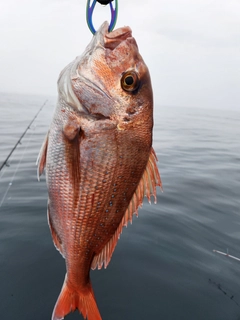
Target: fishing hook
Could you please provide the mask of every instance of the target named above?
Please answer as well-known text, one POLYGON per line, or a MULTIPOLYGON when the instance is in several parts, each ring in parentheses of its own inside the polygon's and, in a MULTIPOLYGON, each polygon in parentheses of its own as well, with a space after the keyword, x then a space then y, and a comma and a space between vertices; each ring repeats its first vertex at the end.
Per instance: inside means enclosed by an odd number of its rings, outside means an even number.
MULTIPOLYGON (((93 2, 91 6, 90 4, 91 0, 89 0, 87 1, 86 14, 86 18, 88 26, 93 35, 94 33, 95 35, 96 31, 93 25, 92 18, 93 13, 97 0, 93 0, 93 2)), ((108 4, 110 4, 111 18, 111 20, 108 31, 111 32, 114 28, 117 20, 118 8, 118 0, 113 0, 108 4), (115 7, 114 9, 112 2, 115 1, 115 7)))

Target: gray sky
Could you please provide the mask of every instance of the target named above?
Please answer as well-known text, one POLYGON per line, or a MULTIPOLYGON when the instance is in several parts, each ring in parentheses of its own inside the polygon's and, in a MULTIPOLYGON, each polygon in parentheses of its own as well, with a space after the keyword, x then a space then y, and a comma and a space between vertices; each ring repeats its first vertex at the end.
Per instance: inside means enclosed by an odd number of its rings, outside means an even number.
MULTIPOLYGON (((119 0, 119 14, 116 28, 127 24, 131 27, 140 49, 142 55, 150 70, 156 105, 179 106, 213 108, 232 108, 240 110, 240 0, 119 0)), ((70 1, 62 0, 0 0, 0 92, 33 93, 51 95, 57 95, 56 84, 60 71, 78 55, 82 52, 92 37, 85 20, 85 8, 87 0, 74 0, 70 1)), ((97 4, 95 11, 94 22, 97 28, 105 20, 109 20, 110 15, 109 8, 97 4)))

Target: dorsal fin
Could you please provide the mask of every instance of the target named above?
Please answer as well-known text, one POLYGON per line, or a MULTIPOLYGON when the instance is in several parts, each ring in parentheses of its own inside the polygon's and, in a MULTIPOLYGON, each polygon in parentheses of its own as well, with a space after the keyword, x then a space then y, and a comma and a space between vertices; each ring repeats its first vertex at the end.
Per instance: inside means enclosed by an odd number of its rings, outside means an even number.
POLYGON ((146 196, 150 202, 151 196, 154 196, 155 202, 156 204, 156 187, 159 186, 162 190, 162 185, 160 176, 157 165, 157 158, 153 148, 152 148, 146 168, 141 179, 137 188, 121 221, 114 235, 98 255, 94 256, 94 258, 91 267, 93 270, 97 268, 101 269, 104 264, 104 268, 106 268, 110 261, 115 248, 119 238, 122 231, 123 226, 127 226, 128 222, 132 222, 133 214, 138 215, 138 208, 142 206, 144 196, 146 196))
POLYGON ((42 174, 46 164, 46 160, 48 144, 48 136, 49 132, 48 132, 45 138, 39 153, 36 163, 38 166, 37 171, 37 175, 39 181, 42 174))

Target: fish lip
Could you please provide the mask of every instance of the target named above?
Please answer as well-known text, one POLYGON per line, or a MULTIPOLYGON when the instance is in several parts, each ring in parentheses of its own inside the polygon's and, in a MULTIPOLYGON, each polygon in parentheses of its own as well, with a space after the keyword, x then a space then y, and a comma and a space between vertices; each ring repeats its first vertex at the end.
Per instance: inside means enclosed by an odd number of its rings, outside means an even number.
POLYGON ((110 32, 108 31, 109 27, 109 24, 106 20, 101 26, 97 32, 96 36, 99 37, 100 42, 102 46, 106 49, 109 49, 114 50, 120 44, 130 38, 132 38, 132 31, 130 27, 126 26, 118 28, 110 32))

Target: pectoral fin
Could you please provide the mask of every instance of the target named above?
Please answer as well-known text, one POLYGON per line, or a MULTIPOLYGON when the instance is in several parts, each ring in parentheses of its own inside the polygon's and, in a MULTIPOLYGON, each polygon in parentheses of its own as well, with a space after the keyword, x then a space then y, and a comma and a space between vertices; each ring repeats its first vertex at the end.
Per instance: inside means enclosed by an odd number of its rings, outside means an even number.
POLYGON ((66 122, 64 123, 63 128, 63 132, 66 138, 71 141, 75 139, 75 137, 79 134, 80 128, 81 118, 75 114, 73 113, 71 114, 70 114, 66 122))
POLYGON ((155 202, 156 204, 156 187, 159 186, 162 190, 162 185, 160 176, 157 165, 157 158, 153 148, 152 148, 146 168, 144 172, 137 188, 133 196, 118 228, 113 236, 99 254, 94 257, 91 267, 93 269, 101 269, 104 264, 104 268, 106 268, 110 261, 115 248, 122 231, 123 226, 127 226, 128 222, 132 222, 132 218, 134 214, 138 216, 138 208, 142 206, 144 195, 148 198, 149 202, 151 202, 151 196, 154 196, 155 202))
POLYGON ((47 151, 48 145, 48 136, 49 132, 48 132, 45 138, 39 153, 36 164, 38 165, 37 172, 37 176, 39 181, 42 174, 46 164, 47 151))

